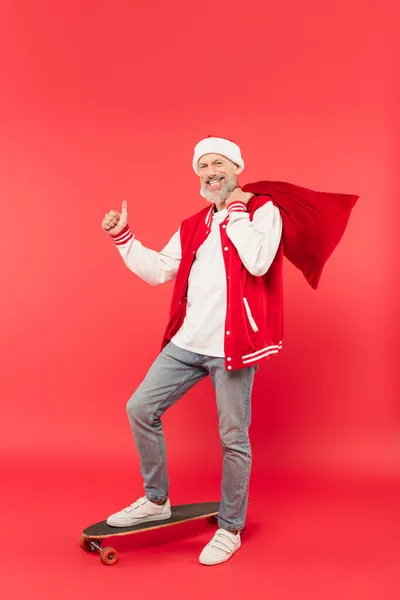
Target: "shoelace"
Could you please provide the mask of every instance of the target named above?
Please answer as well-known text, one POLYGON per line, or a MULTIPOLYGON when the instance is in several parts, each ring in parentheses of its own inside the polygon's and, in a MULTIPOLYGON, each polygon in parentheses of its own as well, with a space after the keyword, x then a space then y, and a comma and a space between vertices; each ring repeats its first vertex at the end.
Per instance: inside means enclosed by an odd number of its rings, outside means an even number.
POLYGON ((234 541, 220 530, 218 530, 209 544, 211 546, 221 550, 229 554, 233 549, 235 544, 234 541))

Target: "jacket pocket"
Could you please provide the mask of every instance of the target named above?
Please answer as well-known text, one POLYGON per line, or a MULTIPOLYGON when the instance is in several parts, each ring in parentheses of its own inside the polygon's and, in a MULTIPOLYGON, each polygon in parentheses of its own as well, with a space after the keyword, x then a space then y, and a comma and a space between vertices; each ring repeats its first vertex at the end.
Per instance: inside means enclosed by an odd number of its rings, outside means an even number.
POLYGON ((246 298, 243 298, 243 300, 247 316, 252 329, 254 330, 252 331, 258 332, 259 330, 255 321, 252 315, 248 302, 246 298))

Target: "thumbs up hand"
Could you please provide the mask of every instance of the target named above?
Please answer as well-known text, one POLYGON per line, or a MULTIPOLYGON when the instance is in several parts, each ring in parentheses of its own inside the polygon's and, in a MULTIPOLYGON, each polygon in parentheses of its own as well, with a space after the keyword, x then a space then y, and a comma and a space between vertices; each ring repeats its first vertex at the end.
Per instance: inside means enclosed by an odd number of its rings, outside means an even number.
POLYGON ((104 217, 102 223, 102 228, 110 235, 115 236, 119 234, 124 228, 128 222, 128 204, 125 199, 122 203, 121 213, 115 210, 110 210, 104 217))

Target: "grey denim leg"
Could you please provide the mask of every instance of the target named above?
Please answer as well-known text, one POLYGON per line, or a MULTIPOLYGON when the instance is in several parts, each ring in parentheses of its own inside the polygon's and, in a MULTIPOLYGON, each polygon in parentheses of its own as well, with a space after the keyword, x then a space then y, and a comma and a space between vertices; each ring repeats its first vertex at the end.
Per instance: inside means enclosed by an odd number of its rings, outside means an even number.
POLYGON ((203 365, 204 356, 199 355, 179 348, 170 342, 158 356, 149 370, 145 378, 127 403, 127 412, 134 439, 139 456, 141 473, 143 477, 146 496, 151 500, 163 500, 168 497, 169 489, 169 480, 167 470, 166 448, 161 418, 164 412, 198 382, 209 374, 203 365))
POLYGON ((209 369, 216 395, 219 423, 219 430, 223 456, 223 466, 221 492, 222 498, 218 518, 218 526, 232 531, 243 529, 246 517, 252 459, 249 431, 251 420, 251 396, 255 373, 258 369, 257 365, 233 371, 225 371, 223 359, 211 358, 206 361, 206 365, 209 369))

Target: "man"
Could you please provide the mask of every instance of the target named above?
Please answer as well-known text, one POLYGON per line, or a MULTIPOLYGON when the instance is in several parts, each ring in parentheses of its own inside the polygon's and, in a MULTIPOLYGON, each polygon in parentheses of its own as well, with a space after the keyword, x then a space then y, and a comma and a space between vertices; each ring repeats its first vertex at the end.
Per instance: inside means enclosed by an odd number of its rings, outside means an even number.
POLYGON ((281 306, 282 250, 282 221, 279 209, 266 197, 243 192, 238 185, 238 175, 245 169, 239 146, 226 138, 208 137, 198 143, 194 149, 193 168, 200 180, 200 194, 212 205, 184 221, 161 252, 145 248, 135 237, 129 228, 127 201, 122 202, 122 211, 110 210, 103 219, 102 227, 110 236, 128 268, 153 286, 176 278, 169 323, 164 338, 162 350, 139 387, 127 403, 127 413, 140 460, 140 466, 146 494, 129 506, 110 516, 106 521, 110 526, 123 527, 147 521, 168 519, 171 515, 165 445, 161 420, 162 414, 199 381, 209 374, 215 390, 223 455, 222 495, 218 517, 218 530, 200 554, 200 563, 207 565, 219 564, 229 559, 242 543, 240 533, 245 524, 251 463, 249 432, 251 416, 251 395, 254 377, 260 360, 278 352, 281 347, 281 328, 274 323, 274 303, 281 306))

